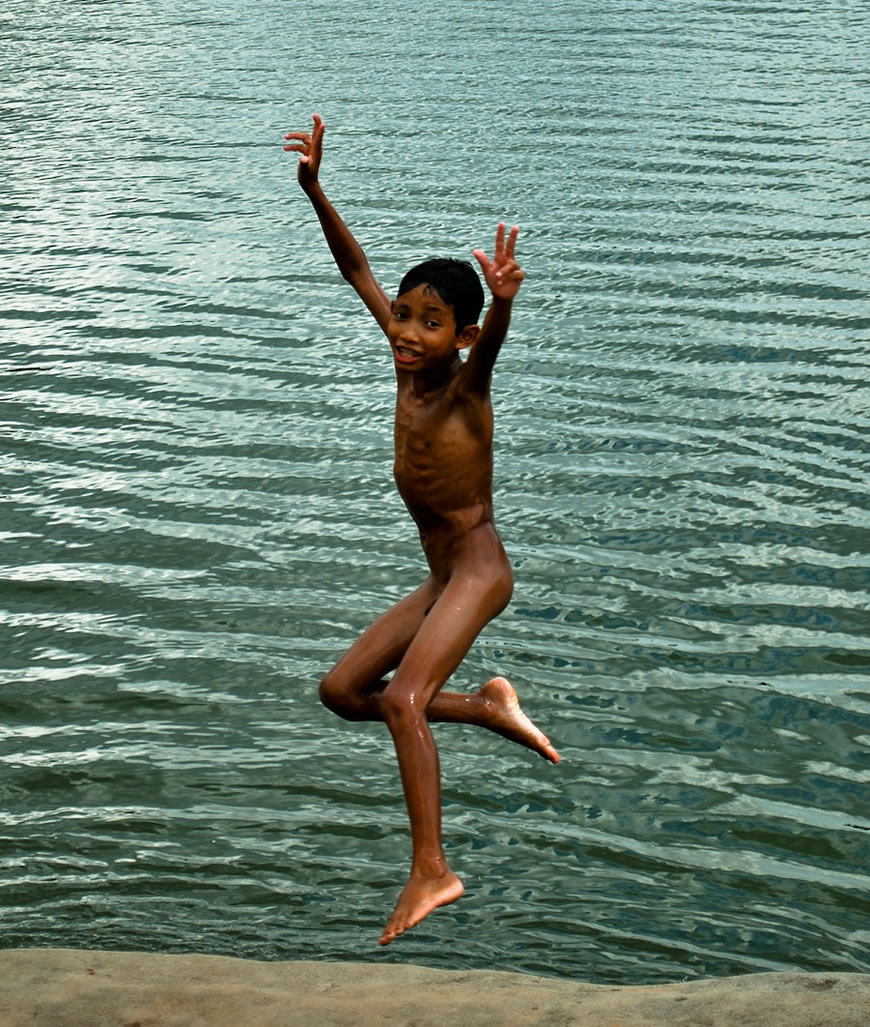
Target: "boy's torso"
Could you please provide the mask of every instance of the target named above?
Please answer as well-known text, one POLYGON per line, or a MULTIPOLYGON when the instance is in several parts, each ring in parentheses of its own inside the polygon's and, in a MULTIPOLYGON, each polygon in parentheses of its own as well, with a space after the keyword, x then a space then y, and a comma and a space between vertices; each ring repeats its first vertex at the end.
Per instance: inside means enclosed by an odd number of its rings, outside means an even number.
POLYGON ((470 395, 462 390, 461 373, 441 390, 415 397, 410 380, 399 379, 396 408, 394 477, 400 494, 420 530, 421 540, 430 562, 438 553, 450 550, 454 542, 483 523, 492 522, 492 409, 488 396, 470 395))

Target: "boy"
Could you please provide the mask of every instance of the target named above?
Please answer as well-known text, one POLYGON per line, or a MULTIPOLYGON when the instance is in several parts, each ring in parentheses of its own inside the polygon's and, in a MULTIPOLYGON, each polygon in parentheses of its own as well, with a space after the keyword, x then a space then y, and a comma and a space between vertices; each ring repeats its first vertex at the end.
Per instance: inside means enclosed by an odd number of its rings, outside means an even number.
POLYGON ((438 907, 459 899, 464 885, 448 867, 441 843, 439 760, 428 722, 457 722, 485 727, 557 763, 560 756, 520 709, 514 689, 506 679, 497 676, 470 695, 440 691, 482 628, 505 608, 512 594, 512 570, 494 525, 492 501, 492 411, 489 392, 492 368, 508 328, 512 302, 524 277, 514 256, 517 227, 505 238, 505 224, 498 225, 493 259, 480 250, 473 251, 493 297, 482 327, 477 324, 484 298, 477 274, 467 261, 431 260, 409 271, 392 302, 372 274, 365 254, 324 194, 319 182, 324 124, 315 113, 311 133, 291 132, 284 150, 299 152, 298 181, 312 204, 339 270, 359 295, 390 342, 397 379, 394 476, 400 494, 417 526, 430 573, 420 587, 373 623, 320 683, 320 698, 328 708, 349 721, 385 721, 394 741, 412 834, 412 865, 409 878, 379 941, 384 946, 438 907), (467 361, 458 356, 461 349, 471 349, 467 361))

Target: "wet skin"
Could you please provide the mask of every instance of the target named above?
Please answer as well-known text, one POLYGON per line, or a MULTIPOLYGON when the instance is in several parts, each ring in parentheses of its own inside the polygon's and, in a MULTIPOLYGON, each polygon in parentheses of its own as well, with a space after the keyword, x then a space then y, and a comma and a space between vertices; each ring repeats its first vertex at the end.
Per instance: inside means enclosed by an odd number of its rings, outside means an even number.
POLYGON ((411 873, 379 941, 386 945, 437 907, 458 899, 464 887, 448 866, 441 843, 440 763, 429 725, 435 721, 480 725, 534 751, 555 764, 559 758, 553 746, 521 711, 513 688, 505 678, 493 678, 473 694, 441 691, 483 627, 506 607, 512 592, 512 571, 493 520, 491 371, 509 324, 511 305, 524 276, 514 257, 517 228, 505 239, 505 225, 499 225, 493 258, 474 250, 493 298, 483 326, 456 326, 453 308, 423 284, 390 301, 372 275, 365 255, 322 191, 318 178, 324 125, 316 114, 311 133, 290 133, 287 149, 300 153, 299 180, 314 207, 339 269, 360 295, 390 343, 397 380, 394 477, 399 492, 417 526, 429 573, 422 585, 376 620, 322 680, 319 694, 327 707, 348 720, 374 720, 386 723, 395 746, 412 834, 411 873), (467 361, 459 357, 462 349, 471 349, 467 361))

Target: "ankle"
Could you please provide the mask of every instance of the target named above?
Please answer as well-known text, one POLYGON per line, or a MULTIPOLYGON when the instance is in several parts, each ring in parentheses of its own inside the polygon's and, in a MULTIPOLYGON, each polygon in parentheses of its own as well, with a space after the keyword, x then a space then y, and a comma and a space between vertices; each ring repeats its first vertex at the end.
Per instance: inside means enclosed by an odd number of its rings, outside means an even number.
POLYGON ((418 856, 413 859, 410 876, 431 879, 439 879, 452 873, 442 852, 441 854, 424 855, 418 856))

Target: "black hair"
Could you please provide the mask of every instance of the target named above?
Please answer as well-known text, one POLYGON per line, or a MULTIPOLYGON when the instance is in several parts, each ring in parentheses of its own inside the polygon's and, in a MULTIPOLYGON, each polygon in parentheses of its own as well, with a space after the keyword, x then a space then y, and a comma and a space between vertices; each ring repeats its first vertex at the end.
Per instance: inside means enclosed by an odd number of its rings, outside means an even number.
POLYGON ((467 326, 477 324, 484 302, 484 293, 477 273, 470 262, 451 258, 433 258, 416 265, 403 277, 398 290, 398 297, 421 285, 436 293, 442 301, 453 309, 457 335, 467 326))

